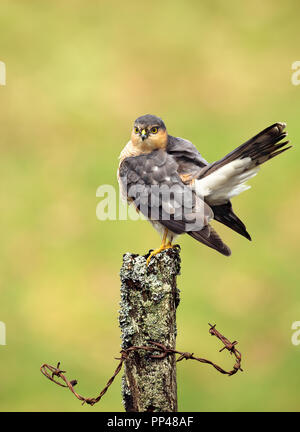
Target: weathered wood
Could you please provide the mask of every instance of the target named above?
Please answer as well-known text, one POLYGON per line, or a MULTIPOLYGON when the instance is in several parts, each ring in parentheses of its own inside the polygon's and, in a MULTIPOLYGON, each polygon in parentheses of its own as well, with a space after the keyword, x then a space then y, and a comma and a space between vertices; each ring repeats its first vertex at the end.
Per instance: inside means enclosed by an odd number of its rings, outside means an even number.
MULTIPOLYGON (((119 319, 122 336, 122 348, 126 349, 133 345, 140 346, 149 345, 148 341, 160 342, 166 346, 175 349, 176 339, 176 309, 179 303, 179 291, 176 285, 176 278, 180 271, 180 251, 179 246, 165 251, 152 258, 148 268, 146 264, 146 257, 128 253, 123 256, 123 264, 120 272, 121 280, 121 306, 119 319)), ((170 355, 163 359, 150 359, 151 353, 144 351, 136 351, 131 353, 125 362, 125 370, 122 382, 122 395, 126 412, 177 412, 177 405, 176 363, 175 356, 170 355)))

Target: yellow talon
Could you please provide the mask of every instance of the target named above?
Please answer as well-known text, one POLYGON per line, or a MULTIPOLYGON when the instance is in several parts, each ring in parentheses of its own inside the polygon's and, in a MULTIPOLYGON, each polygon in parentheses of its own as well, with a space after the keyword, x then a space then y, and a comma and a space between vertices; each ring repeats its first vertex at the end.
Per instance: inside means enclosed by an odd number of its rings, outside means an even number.
POLYGON ((165 229, 163 237, 161 246, 159 248, 152 251, 147 259, 147 266, 148 266, 152 257, 165 250, 173 247, 171 241, 167 241, 169 242, 166 244, 166 240, 168 231, 169 230, 165 229))

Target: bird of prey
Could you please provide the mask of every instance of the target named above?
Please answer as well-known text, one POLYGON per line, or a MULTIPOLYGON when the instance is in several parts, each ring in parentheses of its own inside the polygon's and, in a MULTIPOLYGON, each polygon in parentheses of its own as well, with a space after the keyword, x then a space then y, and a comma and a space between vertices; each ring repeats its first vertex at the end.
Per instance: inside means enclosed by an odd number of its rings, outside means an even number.
POLYGON ((244 224, 233 212, 231 199, 250 187, 245 183, 259 172, 260 165, 290 148, 287 141, 281 141, 287 136, 285 123, 276 123, 270 126, 216 162, 208 163, 190 141, 169 135, 162 119, 153 115, 143 115, 135 120, 130 140, 120 154, 120 162, 118 172, 118 179, 122 196, 148 219, 162 236, 162 243, 160 247, 152 251, 147 261, 148 265, 153 256, 165 249, 172 247, 172 242, 177 235, 186 234, 226 256, 232 252, 209 223, 214 219, 230 228, 246 238, 252 240, 244 224))

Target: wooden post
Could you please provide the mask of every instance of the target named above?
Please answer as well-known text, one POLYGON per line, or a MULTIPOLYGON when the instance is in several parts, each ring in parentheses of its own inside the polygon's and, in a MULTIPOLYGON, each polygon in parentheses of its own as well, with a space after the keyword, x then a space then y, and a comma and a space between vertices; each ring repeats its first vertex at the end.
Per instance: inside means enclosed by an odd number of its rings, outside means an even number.
MULTIPOLYGON (((149 345, 149 341, 159 342, 170 348, 175 349, 176 341, 176 309, 179 303, 179 291, 176 285, 176 278, 180 271, 180 248, 176 246, 172 249, 165 250, 152 259, 147 268, 146 257, 128 253, 123 256, 123 264, 120 272, 121 282, 121 306, 119 318, 122 336, 122 348, 125 349, 131 346, 142 346, 149 345)), ((176 360, 174 355, 170 355, 163 359, 151 359, 151 353, 144 351, 131 352, 125 363, 125 371, 122 380, 122 395, 126 412, 177 412, 176 360)))

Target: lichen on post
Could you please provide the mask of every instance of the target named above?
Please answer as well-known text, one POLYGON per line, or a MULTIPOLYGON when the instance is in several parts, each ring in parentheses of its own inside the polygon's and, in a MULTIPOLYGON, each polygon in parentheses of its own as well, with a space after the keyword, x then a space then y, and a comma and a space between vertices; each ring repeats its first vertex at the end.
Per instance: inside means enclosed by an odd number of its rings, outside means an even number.
MULTIPOLYGON (((148 267, 146 263, 146 257, 128 253, 123 256, 123 264, 120 272, 121 282, 121 296, 119 321, 121 329, 122 348, 126 349, 132 346, 142 346, 149 345, 149 341, 159 342, 170 348, 175 349, 176 341, 176 309, 179 303, 179 291, 176 284, 176 278, 180 271, 180 248, 177 246, 160 253, 151 259, 148 267)), ((122 380, 122 395, 126 412, 177 412, 176 360, 174 355, 170 355, 163 359, 151 359, 151 353, 144 351, 131 352, 125 362, 125 371, 122 380)))

